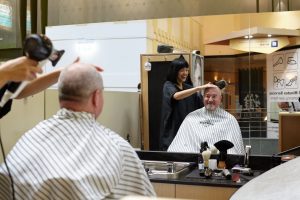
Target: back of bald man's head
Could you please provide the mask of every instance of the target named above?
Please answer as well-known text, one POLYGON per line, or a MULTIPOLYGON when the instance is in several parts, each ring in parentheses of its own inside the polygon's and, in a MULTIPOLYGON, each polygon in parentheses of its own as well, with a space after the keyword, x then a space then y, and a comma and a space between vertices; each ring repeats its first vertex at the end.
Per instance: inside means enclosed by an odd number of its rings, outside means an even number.
POLYGON ((70 65, 63 69, 60 75, 58 82, 59 100, 75 101, 80 102, 88 99, 91 94, 96 90, 103 90, 103 81, 100 73, 96 70, 94 66, 87 64, 77 62, 70 65))

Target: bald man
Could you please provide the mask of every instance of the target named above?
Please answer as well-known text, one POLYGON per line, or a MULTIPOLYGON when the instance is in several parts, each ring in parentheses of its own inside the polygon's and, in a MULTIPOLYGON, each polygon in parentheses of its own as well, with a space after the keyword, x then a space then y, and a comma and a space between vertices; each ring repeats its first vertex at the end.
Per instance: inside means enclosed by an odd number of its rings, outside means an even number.
MULTIPOLYGON (((7 162, 14 184, 14 194, 17 199, 68 199, 72 200, 83 199, 117 199, 129 195, 156 196, 153 188, 141 163, 132 147, 122 138, 119 135, 99 124, 96 119, 101 113, 103 106, 103 84, 101 76, 94 66, 77 62, 65 68, 61 73, 58 82, 59 101, 61 109, 51 118, 40 123, 35 127, 24 134, 14 147, 7 157, 7 162)), ((0 186, 0 199, 11 199, 12 191, 9 182, 8 173, 4 165, 1 167, 0 186)))
POLYGON ((173 152, 189 152, 200 153, 201 143, 202 142, 206 141, 210 147, 215 143, 221 140, 226 140, 231 141, 234 145, 234 147, 228 150, 228 154, 244 154, 244 147, 240 128, 238 123, 234 116, 222 109, 220 106, 222 100, 222 96, 220 88, 214 87, 216 88, 206 88, 204 92, 204 107, 193 112, 188 115, 187 116, 182 123, 178 131, 176 136, 171 144, 168 149, 168 151, 173 152))

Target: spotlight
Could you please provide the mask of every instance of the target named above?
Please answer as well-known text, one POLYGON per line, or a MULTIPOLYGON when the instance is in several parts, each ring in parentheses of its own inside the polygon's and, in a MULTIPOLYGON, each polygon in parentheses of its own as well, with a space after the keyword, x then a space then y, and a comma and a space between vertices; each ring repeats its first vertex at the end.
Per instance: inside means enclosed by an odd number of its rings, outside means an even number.
POLYGON ((144 68, 146 71, 151 71, 151 64, 148 60, 146 63, 145 61, 144 68))

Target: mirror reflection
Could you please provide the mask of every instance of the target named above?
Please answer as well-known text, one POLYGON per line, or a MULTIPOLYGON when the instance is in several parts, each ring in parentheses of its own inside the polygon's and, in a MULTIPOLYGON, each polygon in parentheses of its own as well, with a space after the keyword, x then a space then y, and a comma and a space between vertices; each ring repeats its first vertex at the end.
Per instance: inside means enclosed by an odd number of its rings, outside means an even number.
MULTIPOLYGON (((297 90, 298 86, 297 78, 298 70, 298 52, 297 47, 299 34, 297 30, 299 24, 293 20, 300 16, 300 12, 287 12, 283 15, 282 13, 268 13, 194 17, 193 19, 200 23, 202 30, 198 33, 205 44, 200 50, 201 54, 204 58, 204 72, 202 75, 204 80, 202 84, 220 80, 226 80, 228 85, 222 95, 222 107, 228 112, 233 115, 239 124, 244 145, 251 145, 253 154, 275 154, 279 152, 278 139, 279 138, 278 123, 279 119, 278 114, 281 111, 288 110, 297 111, 299 95, 297 90), (275 68, 277 62, 281 66, 275 68)), ((149 100, 148 110, 144 110, 145 98, 143 98, 143 113, 149 111, 149 123, 145 126, 145 116, 143 121, 144 125, 143 131, 145 148, 151 150, 166 150, 158 147, 160 130, 154 127, 160 127, 160 122, 155 123, 151 119, 151 111, 155 112, 152 117, 160 119, 161 103, 159 99, 161 99, 162 88, 155 87, 156 99, 153 103, 150 99, 153 94, 151 86, 151 78, 155 72, 155 65, 161 65, 160 68, 166 68, 162 66, 169 66, 172 60, 164 55, 162 59, 156 59, 150 55, 142 55, 141 62, 144 63, 144 57, 151 62, 153 71, 149 71, 145 75, 142 69, 142 82, 149 82, 149 84, 142 83, 142 95, 145 96, 143 92, 147 93, 149 100)), ((189 53, 184 53, 183 55, 190 65, 190 76, 194 77, 193 55, 189 53)), ((156 83, 160 79, 156 77, 156 83)), ((179 57, 180 53, 175 56, 179 57)))

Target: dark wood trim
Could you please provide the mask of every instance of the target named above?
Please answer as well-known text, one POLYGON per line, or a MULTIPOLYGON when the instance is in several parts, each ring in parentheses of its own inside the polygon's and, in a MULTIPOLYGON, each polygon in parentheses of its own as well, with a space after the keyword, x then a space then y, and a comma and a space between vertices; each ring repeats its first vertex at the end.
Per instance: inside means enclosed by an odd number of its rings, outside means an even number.
POLYGON ((17 57, 19 57, 23 55, 23 51, 22 48, 13 48, 9 49, 0 49, 0 60, 3 61, 16 58, 17 57))
POLYGON ((230 55, 218 55, 206 56, 203 57, 207 58, 234 58, 241 57, 245 57, 250 55, 250 56, 254 55, 258 55, 262 53, 251 52, 249 53, 245 53, 230 55))
POLYGON ((20 4, 20 29, 21 43, 23 46, 24 39, 25 41, 26 33, 26 22, 27 6, 27 0, 19 0, 20 4))
POLYGON ((31 33, 37 33, 37 0, 30 0, 30 4, 31 20, 31 33))
POLYGON ((277 51, 282 51, 287 50, 300 48, 300 45, 294 45, 296 46, 291 46, 285 47, 277 51))
POLYGON ((41 29, 43 34, 45 34, 45 29, 48 24, 48 0, 41 0, 41 29))

